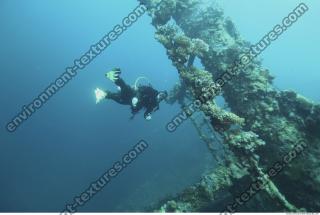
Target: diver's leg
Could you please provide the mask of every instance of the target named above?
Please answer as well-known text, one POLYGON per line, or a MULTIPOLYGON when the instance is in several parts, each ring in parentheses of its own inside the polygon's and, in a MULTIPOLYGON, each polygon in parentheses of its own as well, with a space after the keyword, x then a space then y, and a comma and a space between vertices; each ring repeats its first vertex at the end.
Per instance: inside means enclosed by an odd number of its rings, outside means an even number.
POLYGON ((130 104, 133 97, 134 97, 135 93, 134 89, 132 87, 125 83, 123 79, 119 78, 115 83, 119 88, 120 86, 121 92, 120 91, 121 95, 121 96, 125 102, 126 101, 129 105, 130 104))
POLYGON ((116 68, 111 71, 107 73, 106 72, 106 77, 112 81, 120 88, 120 93, 115 97, 119 102, 119 97, 120 97, 122 104, 126 104, 130 105, 132 101, 132 99, 135 95, 135 90, 125 83, 125 82, 121 77, 120 79, 121 70, 118 68, 116 68))
POLYGON ((124 104, 124 103, 121 93, 114 93, 107 91, 106 92, 106 99, 110 99, 120 104, 124 104))
POLYGON ((132 90, 131 86, 127 85, 124 81, 123 79, 119 78, 119 79, 115 81, 115 84, 121 88, 121 91, 125 91, 127 92, 132 91, 132 90))

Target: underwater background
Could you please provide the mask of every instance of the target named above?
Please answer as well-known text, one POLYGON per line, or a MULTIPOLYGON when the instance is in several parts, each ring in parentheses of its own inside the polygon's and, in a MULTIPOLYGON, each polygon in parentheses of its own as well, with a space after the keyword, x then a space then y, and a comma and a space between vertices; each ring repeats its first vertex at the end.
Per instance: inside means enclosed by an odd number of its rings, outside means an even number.
MULTIPOLYGON (((105 72, 115 67, 121 67, 123 79, 132 85, 139 76, 146 76, 155 88, 161 90, 171 90, 178 80, 178 75, 167 56, 166 51, 154 38, 155 29, 150 25, 152 19, 146 15, 142 17, 97 58, 14 133, 9 133, 4 129, 9 120, 63 72, 65 68, 108 32, 134 9, 138 5, 137 1, 130 0, 90 1, 48 1, 32 0, 26 1, 0 0, 1 41, 0 56, 1 67, 0 90, 1 105, 0 112, 0 212, 12 212, 37 211, 54 212, 61 211, 65 205, 87 188, 90 183, 95 180, 118 160, 142 138, 149 143, 149 147, 130 167, 125 170, 83 207, 79 211, 111 212, 116 211, 143 211, 160 200, 174 194, 199 181, 200 177, 214 167, 214 161, 189 121, 185 123, 174 133, 167 132, 165 126, 180 110, 178 105, 161 104, 160 110, 153 115, 153 120, 148 123, 141 114, 130 120, 130 107, 118 105, 108 100, 96 106, 93 92, 96 87, 117 91, 114 85, 104 77, 105 72)), ((309 12, 287 31, 262 54, 263 64, 276 77, 275 84, 279 89, 291 89, 319 103, 319 38, 320 30, 317 26, 320 14, 320 1, 305 1, 310 8, 309 12)), ((253 43, 257 42, 276 24, 284 18, 300 1, 290 0, 280 1, 223 1, 218 1, 226 15, 231 17, 242 37, 253 43)))

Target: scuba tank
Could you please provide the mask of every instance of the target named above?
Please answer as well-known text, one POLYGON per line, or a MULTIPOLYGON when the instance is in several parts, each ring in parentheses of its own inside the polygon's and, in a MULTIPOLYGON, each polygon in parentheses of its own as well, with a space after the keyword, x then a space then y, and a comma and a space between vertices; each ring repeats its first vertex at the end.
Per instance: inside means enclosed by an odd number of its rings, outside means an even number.
POLYGON ((134 90, 138 90, 139 84, 140 81, 143 80, 145 80, 149 83, 146 85, 151 86, 149 79, 143 76, 139 77, 138 77, 135 82, 134 86, 134 90))

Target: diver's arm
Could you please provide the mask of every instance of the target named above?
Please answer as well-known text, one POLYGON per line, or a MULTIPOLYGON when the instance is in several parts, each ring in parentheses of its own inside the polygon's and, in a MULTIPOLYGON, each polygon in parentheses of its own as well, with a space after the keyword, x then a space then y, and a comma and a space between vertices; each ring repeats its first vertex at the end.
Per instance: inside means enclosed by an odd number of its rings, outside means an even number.
POLYGON ((144 118, 147 120, 150 120, 152 116, 152 112, 153 113, 158 110, 159 110, 159 105, 155 106, 156 107, 152 106, 147 107, 147 109, 144 114, 144 118))
POLYGON ((114 83, 119 87, 122 89, 129 88, 131 89, 131 87, 125 83, 125 81, 121 78, 119 77, 114 83))
POLYGON ((148 108, 145 112, 144 114, 144 118, 149 121, 150 120, 152 119, 152 114, 153 110, 148 108))

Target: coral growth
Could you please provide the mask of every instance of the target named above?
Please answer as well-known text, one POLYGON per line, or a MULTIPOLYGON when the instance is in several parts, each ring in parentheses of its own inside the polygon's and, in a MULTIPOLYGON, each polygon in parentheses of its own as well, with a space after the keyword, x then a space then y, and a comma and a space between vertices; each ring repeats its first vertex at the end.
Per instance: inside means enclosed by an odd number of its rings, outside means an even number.
MULTIPOLYGON (((267 69, 263 68, 259 59, 254 59, 248 66, 237 72, 233 78, 224 75, 226 70, 245 54, 250 48, 251 44, 241 38, 232 21, 224 16, 222 10, 213 5, 207 5, 203 6, 199 0, 163 0, 159 7, 157 0, 139 0, 148 6, 152 22, 156 29, 156 39, 165 47, 168 56, 179 73, 184 94, 176 93, 177 96, 189 96, 202 101, 200 109, 209 120, 211 125, 223 138, 223 147, 228 152, 223 165, 204 178, 201 182, 187 189, 176 198, 164 204, 159 211, 173 211, 177 212, 194 211, 218 210, 217 201, 222 205, 228 204, 226 197, 221 194, 222 191, 229 194, 237 194, 245 189, 242 184, 247 184, 256 179, 264 179, 268 182, 264 190, 245 206, 238 209, 242 211, 264 211, 266 206, 272 211, 299 211, 301 207, 311 211, 320 210, 320 191, 319 164, 317 159, 320 155, 320 105, 314 103, 292 91, 277 91, 272 84, 274 78, 267 69), (309 145, 306 151, 275 178, 271 180, 265 173, 274 163, 280 160, 296 145, 300 139, 309 145), (228 111, 221 108, 213 101, 220 93, 230 108, 228 111), (194 67, 193 61, 197 56, 201 61, 206 70, 194 67), (227 80, 223 86, 215 82, 218 78, 227 80), (292 195, 293 191, 300 195, 292 195)), ((179 98, 171 100, 179 100, 183 105, 183 99, 179 98)))

